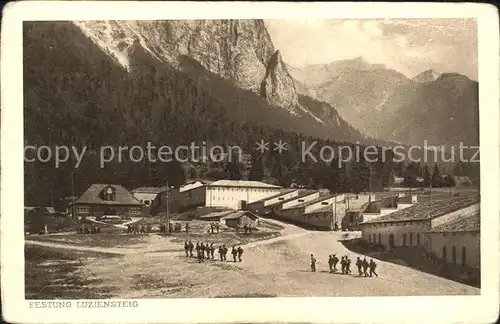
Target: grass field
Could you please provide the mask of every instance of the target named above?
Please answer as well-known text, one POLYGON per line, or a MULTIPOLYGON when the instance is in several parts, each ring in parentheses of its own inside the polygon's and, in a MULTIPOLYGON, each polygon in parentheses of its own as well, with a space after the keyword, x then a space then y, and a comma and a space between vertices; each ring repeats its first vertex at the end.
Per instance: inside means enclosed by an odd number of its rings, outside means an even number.
POLYGON ((102 262, 113 258, 117 256, 109 254, 68 250, 54 249, 46 247, 25 246, 25 275, 26 299, 52 299, 65 297, 69 299, 98 298, 107 298, 114 295, 112 287, 105 285, 103 281, 97 278, 91 272, 85 271, 85 266, 91 263, 102 262))

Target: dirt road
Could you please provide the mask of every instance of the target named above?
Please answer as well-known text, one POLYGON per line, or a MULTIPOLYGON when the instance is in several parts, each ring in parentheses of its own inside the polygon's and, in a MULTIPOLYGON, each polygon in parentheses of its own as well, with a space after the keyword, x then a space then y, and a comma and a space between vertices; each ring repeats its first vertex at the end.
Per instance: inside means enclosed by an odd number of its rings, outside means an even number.
MULTIPOLYGON (((353 262, 357 256, 345 248, 338 240, 342 238, 342 233, 307 231, 294 226, 280 223, 284 227, 283 236, 268 240, 250 243, 244 246, 243 262, 225 262, 210 260, 199 264, 195 258, 184 257, 183 252, 169 252, 149 253, 135 250, 103 248, 84 248, 90 251, 114 253, 120 251, 121 256, 84 262, 78 271, 78 275, 91 280, 97 279, 91 286, 96 289, 103 288, 114 296, 121 298, 190 297, 244 297, 273 296, 386 296, 417 295, 451 295, 480 294, 479 289, 461 284, 399 265, 376 260, 379 277, 369 278, 347 275, 329 273, 327 259, 329 254, 343 255, 348 254, 353 262), (311 273, 309 261, 312 252, 318 260, 316 273, 311 273)), ((55 247, 54 243, 47 242, 48 246, 55 247)), ((351 271, 356 274, 354 263, 351 271)))

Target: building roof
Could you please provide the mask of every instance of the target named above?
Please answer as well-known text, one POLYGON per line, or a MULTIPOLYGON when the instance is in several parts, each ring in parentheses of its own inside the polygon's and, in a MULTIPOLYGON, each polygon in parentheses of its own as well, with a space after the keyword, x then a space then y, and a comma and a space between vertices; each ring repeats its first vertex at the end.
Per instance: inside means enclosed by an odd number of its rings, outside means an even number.
POLYGON ((448 213, 468 207, 475 204, 479 203, 479 196, 473 195, 475 196, 459 196, 450 198, 424 202, 416 204, 407 208, 364 222, 365 223, 379 223, 390 222, 413 221, 431 219, 441 216, 448 213))
POLYGON ((223 220, 232 219, 237 219, 245 215, 250 217, 254 219, 256 219, 259 217, 257 216, 251 212, 246 210, 241 210, 239 211, 230 212, 227 216, 222 217, 223 220))
POLYGON ((466 217, 457 219, 447 223, 442 224, 432 228, 430 232, 455 232, 476 231, 480 231, 480 212, 478 211, 477 213, 471 216, 466 217))
POLYGON ((262 182, 257 181, 239 180, 219 180, 214 182, 213 181, 210 185, 210 186, 214 186, 235 187, 241 187, 262 188, 273 188, 278 189, 282 187, 274 185, 273 185, 262 182))
POLYGON ((222 218, 224 216, 234 212, 235 211, 229 211, 225 210, 227 211, 220 211, 214 212, 207 214, 199 216, 199 218, 203 220, 204 219, 218 218, 222 218))
POLYGON ((122 186, 113 184, 112 185, 104 184, 93 184, 83 193, 75 203, 76 204, 94 204, 117 205, 131 205, 142 206, 142 204, 139 200, 134 197, 132 193, 122 186), (115 187, 115 199, 111 201, 105 200, 101 198, 101 193, 107 186, 115 187))
POLYGON ((327 194, 329 195, 324 195, 309 201, 287 208, 287 210, 302 208, 306 207, 315 203, 317 203, 334 197, 338 195, 332 194, 327 194))
POLYGON ((254 201, 250 203, 247 203, 247 206, 253 204, 262 202, 282 196, 292 192, 295 191, 299 190, 300 189, 296 189, 284 188, 285 189, 281 189, 281 192, 275 195, 274 195, 264 198, 254 201))
POLYGON ((210 184, 214 182, 215 181, 210 180, 200 179, 192 179, 188 181, 186 181, 186 183, 181 186, 183 186, 198 182, 200 182, 204 184, 210 184))
POLYGON ((274 206, 281 204, 283 204, 290 201, 302 198, 309 195, 313 194, 317 192, 316 190, 308 189, 301 192, 296 196, 285 200, 284 200, 276 202, 267 206, 267 207, 274 206))
POLYGON ((167 187, 165 186, 161 187, 140 187, 136 188, 131 191, 133 193, 143 193, 158 194, 166 190, 167 187))

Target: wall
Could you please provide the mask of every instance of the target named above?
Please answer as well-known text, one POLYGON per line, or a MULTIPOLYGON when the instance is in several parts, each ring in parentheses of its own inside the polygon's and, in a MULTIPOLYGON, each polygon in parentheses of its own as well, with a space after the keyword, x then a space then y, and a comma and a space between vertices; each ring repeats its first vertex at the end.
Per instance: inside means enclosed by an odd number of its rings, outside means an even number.
POLYGON ((476 204, 471 206, 449 213, 435 218, 431 221, 432 227, 435 227, 442 224, 447 223, 456 219, 465 217, 472 216, 480 210, 480 204, 476 204))
POLYGON ((452 247, 456 246, 456 264, 461 265, 463 261, 462 258, 462 247, 465 247, 465 264, 474 268, 479 268, 480 264, 480 232, 456 232, 438 233, 440 232, 432 233, 433 232, 424 234, 424 247, 427 251, 432 253, 442 260, 448 263, 453 263, 452 256, 452 247), (443 246, 446 246, 446 260, 443 259, 443 246))
POLYGON ((75 214, 79 217, 89 217, 87 216, 95 217, 102 216, 109 213, 110 208, 114 209, 116 215, 126 217, 142 217, 147 216, 148 209, 143 206, 125 206, 121 205, 115 206, 109 205, 75 204, 75 214), (88 213, 81 212, 78 208, 87 208, 88 213), (140 212, 138 213, 134 212, 134 210, 140 212))
POLYGON ((306 202, 316 199, 320 196, 320 192, 316 192, 309 195, 298 198, 287 202, 282 205, 281 209, 283 210, 303 203, 306 202))
POLYGON ((167 191, 161 192, 155 199, 152 203, 151 208, 151 215, 155 215, 159 213, 166 213, 167 209, 167 204, 169 213, 175 213, 179 212, 179 211, 182 206, 182 202, 180 193, 178 189, 171 188, 167 195, 167 191), (168 204, 166 203, 168 198, 168 204))
POLYGON ((242 228, 246 225, 251 227, 254 228, 256 227, 256 220, 255 220, 252 218, 245 215, 244 215, 239 218, 235 219, 231 219, 223 220, 225 222, 226 226, 235 228, 238 224, 240 228, 242 228))
POLYGON ((180 196, 181 202, 183 207, 187 207, 205 205, 206 193, 206 188, 203 184, 202 186, 198 186, 188 190, 180 191, 180 196))
POLYGON ((390 234, 392 234, 394 238, 394 246, 404 246, 404 238, 406 235, 406 246, 417 246, 418 241, 417 236, 420 236, 420 245, 423 245, 423 237, 422 233, 430 230, 430 220, 426 220, 424 221, 402 222, 386 223, 364 224, 361 225, 362 234, 362 238, 366 241, 371 243, 382 244, 388 249, 390 248, 389 243, 390 234), (375 235, 375 241, 373 236, 373 235, 375 235), (380 242, 379 239, 379 233, 380 235, 380 242))
POLYGON ((240 187, 206 186, 206 196, 205 205, 215 207, 225 207, 234 209, 238 209, 238 202, 243 200, 249 203, 281 193, 279 188, 256 188, 240 187))

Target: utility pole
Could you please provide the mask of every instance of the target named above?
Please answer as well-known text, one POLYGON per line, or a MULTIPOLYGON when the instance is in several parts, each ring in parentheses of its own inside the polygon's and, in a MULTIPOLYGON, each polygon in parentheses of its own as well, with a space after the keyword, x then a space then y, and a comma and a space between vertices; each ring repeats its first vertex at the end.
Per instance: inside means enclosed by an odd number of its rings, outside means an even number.
POLYGON ((369 202, 371 202, 371 182, 372 182, 371 180, 372 176, 371 163, 369 163, 369 202))
POLYGON ((429 174, 430 174, 429 189, 429 201, 432 201, 432 183, 434 174, 433 171, 430 171, 429 174))
POLYGON ((167 233, 170 233, 170 224, 169 207, 169 198, 170 188, 167 180, 166 188, 167 186, 166 193, 166 227, 167 233))

